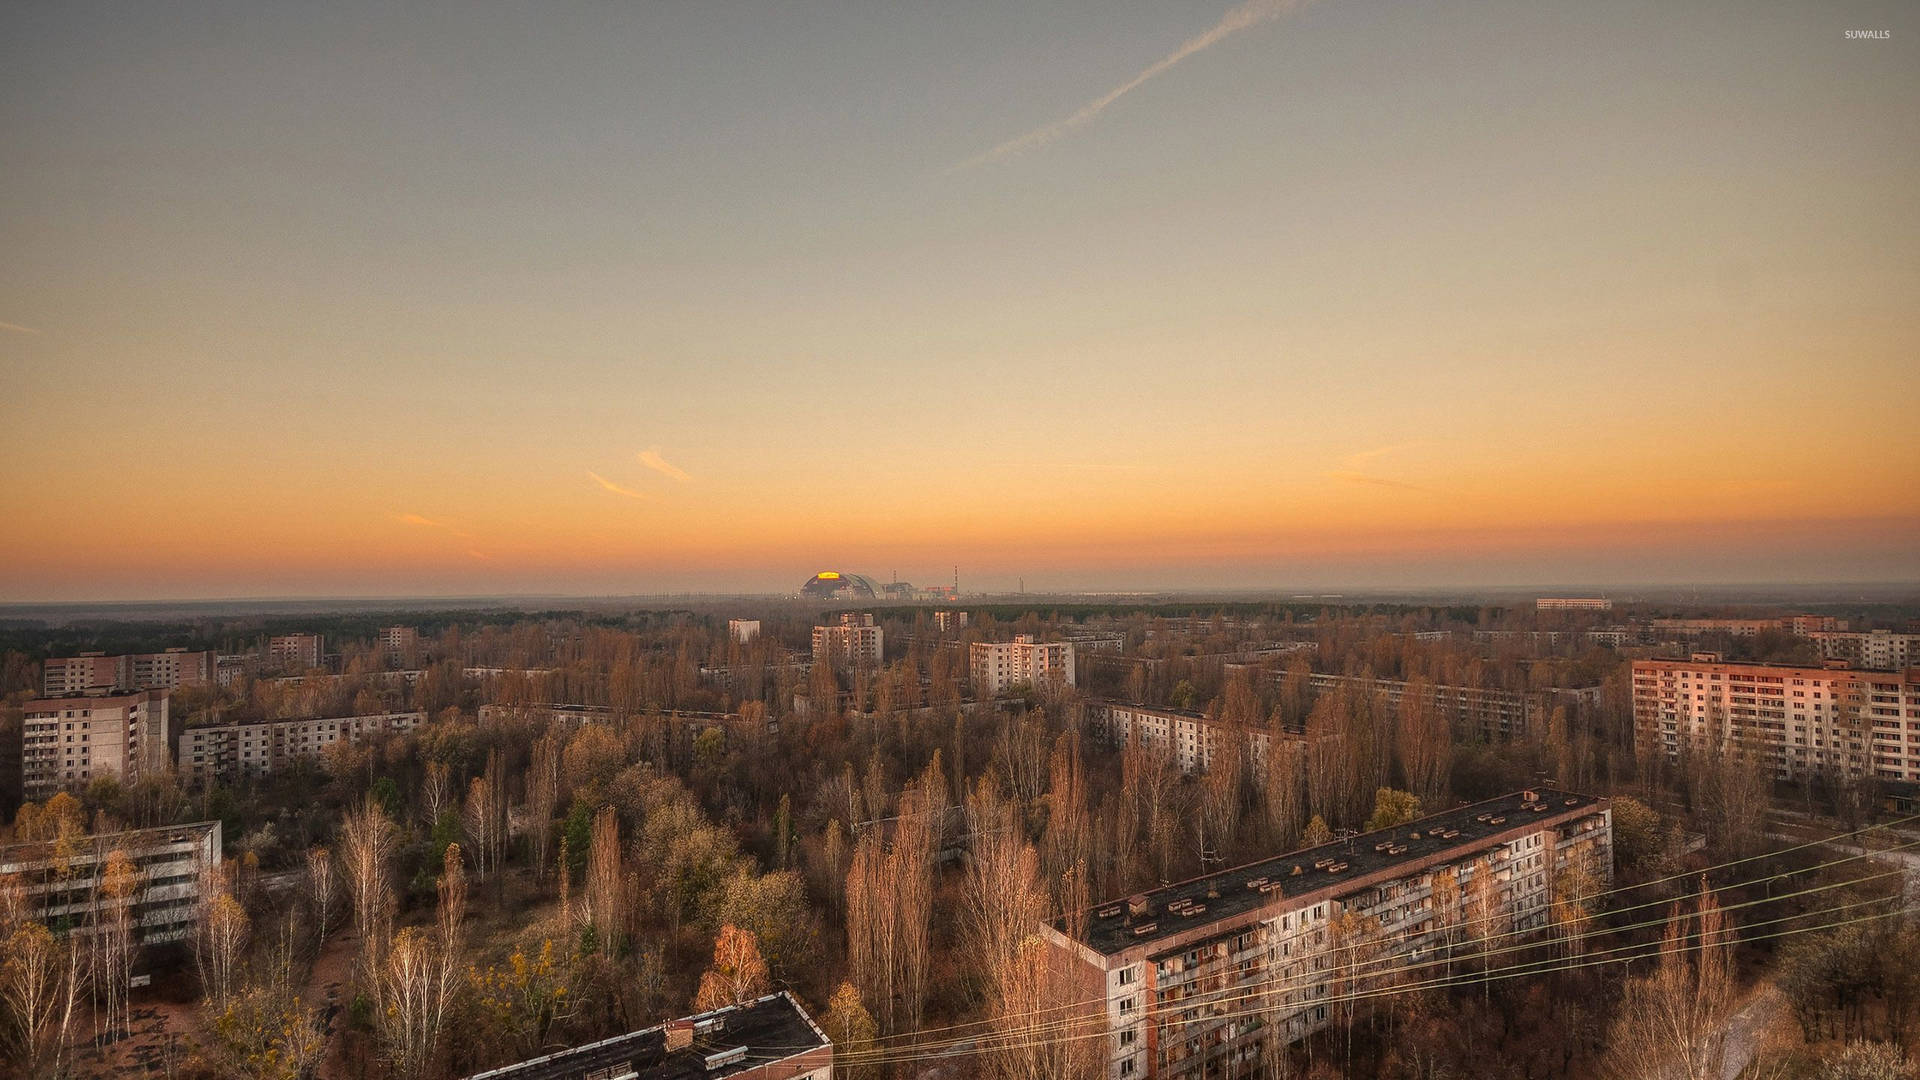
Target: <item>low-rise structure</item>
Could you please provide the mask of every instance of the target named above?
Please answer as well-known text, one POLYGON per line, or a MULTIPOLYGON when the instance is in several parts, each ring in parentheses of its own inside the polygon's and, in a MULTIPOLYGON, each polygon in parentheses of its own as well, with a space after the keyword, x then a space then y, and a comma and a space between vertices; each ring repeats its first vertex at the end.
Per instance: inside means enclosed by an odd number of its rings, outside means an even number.
POLYGON ((118 852, 127 858, 140 878, 132 894, 135 940, 144 946, 189 940, 202 919, 202 884, 222 859, 222 834, 219 820, 184 825, 93 835, 69 841, 47 841, 0 846, 0 880, 20 889, 26 918, 58 930, 66 927, 77 933, 92 933, 108 902, 101 896, 102 878, 111 855, 118 852))
POLYGON ((1028 686, 1038 690, 1057 689, 1076 686, 1075 647, 1071 642, 1039 642, 1031 635, 1019 635, 1011 642, 975 642, 970 647, 970 670, 973 692, 977 698, 993 698, 1017 686, 1028 686))
POLYGON ((25 798, 39 800, 65 789, 83 788, 95 778, 114 777, 129 782, 165 772, 170 764, 171 724, 169 690, 143 690, 114 693, 70 694, 30 700, 24 704, 21 752, 22 790, 25 798))
POLYGON ((333 718, 308 718, 255 721, 186 729, 178 737, 178 771, 189 783, 231 782, 246 776, 259 776, 279 771, 298 759, 312 759, 341 744, 355 744, 375 734, 409 732, 425 722, 424 712, 404 712, 333 718))
POLYGON ((1580 880, 1588 892, 1610 883, 1612 864, 1610 802, 1592 795, 1527 790, 1423 818, 1408 824, 1274 857, 1099 905, 1086 918, 1043 925, 1043 935, 1072 974, 1071 1001, 1096 1003, 1090 1019, 1100 1030, 1104 1077, 1251 1077, 1283 1047, 1333 1023, 1342 993, 1360 993, 1411 964, 1436 965, 1471 936, 1522 935, 1544 928, 1557 885, 1580 880), (1342 961, 1367 956, 1369 976, 1342 961))
POLYGON ((834 1049, 831 1041, 790 993, 780 992, 738 1005, 718 1009, 473 1075, 469 1080, 832 1080, 834 1049))

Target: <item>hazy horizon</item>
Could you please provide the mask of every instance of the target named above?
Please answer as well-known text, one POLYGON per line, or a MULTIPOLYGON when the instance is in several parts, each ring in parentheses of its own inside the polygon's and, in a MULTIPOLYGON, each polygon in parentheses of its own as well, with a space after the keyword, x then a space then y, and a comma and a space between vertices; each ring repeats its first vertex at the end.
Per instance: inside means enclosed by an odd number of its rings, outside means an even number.
POLYGON ((1253 0, 1249 3, 783 6, 12 5, 0 13, 0 250, 1 601, 787 591, 823 567, 994 590, 1300 589, 1920 580, 1920 325, 1910 310, 1920 288, 1918 8, 1910 4, 1477 2, 1437 8, 1253 0))

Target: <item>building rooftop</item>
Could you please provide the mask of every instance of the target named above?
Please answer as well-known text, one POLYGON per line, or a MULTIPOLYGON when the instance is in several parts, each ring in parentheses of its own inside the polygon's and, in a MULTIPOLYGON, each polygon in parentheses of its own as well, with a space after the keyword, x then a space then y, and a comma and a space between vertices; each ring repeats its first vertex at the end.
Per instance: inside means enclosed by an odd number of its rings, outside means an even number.
POLYGON ((828 1038, 790 995, 782 991, 741 1005, 720 1009, 478 1074, 468 1080, 581 1080, 590 1073, 633 1077, 637 1080, 683 1080, 724 1077, 767 1064, 769 1058, 791 1057, 830 1045, 828 1038), (689 1024, 694 1028, 690 1047, 667 1051, 668 1028, 689 1024))
POLYGON ((1525 819, 1553 817, 1592 809, 1606 801, 1596 796, 1543 789, 1537 793, 1517 792, 1417 819, 1409 824, 1358 834, 1351 838, 1290 852, 1098 905, 1088 921, 1085 944, 1108 956, 1267 906, 1278 897, 1314 892, 1449 851, 1469 849, 1483 840, 1489 848, 1498 836, 1521 826, 1525 819), (1136 917, 1131 913, 1144 896, 1146 911, 1136 917), (1200 910, 1193 915, 1178 912, 1189 904, 1200 910))

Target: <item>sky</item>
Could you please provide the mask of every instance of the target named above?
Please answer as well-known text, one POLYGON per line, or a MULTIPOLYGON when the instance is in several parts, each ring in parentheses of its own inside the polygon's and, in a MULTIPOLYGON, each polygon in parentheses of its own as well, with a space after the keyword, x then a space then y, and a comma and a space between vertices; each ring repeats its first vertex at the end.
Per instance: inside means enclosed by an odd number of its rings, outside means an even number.
POLYGON ((1920 580, 1920 4, 1855 0, 1385 3, 1375 0, 1060 3, 100 3, 27 1, 0 6, 0 601, 792 590, 821 568, 982 589, 1260 588, 1920 580))

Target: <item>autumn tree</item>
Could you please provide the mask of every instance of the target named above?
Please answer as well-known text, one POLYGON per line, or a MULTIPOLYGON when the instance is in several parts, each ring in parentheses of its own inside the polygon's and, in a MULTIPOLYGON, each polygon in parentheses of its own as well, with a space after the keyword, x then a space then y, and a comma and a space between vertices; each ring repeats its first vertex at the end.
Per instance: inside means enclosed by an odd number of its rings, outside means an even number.
POLYGON ((703 1012, 751 1001, 769 992, 769 978, 767 966, 759 951, 757 938, 752 932, 727 924, 721 927, 714 949, 712 965, 703 975, 693 1002, 694 1011, 703 1012))
POLYGON ((877 1026, 871 1014, 862 1004, 858 989, 850 982, 842 982, 829 1001, 827 1010, 822 1019, 822 1027, 834 1046, 836 1058, 835 1072, 852 1080, 872 1080, 877 1071, 875 1066, 860 1061, 874 1052, 877 1036, 877 1026))
POLYGON ((1452 733, 1446 716, 1434 700, 1431 684, 1421 677, 1416 677, 1408 682, 1402 694, 1397 721, 1398 750, 1403 772, 1410 790, 1427 806, 1440 806, 1447 790, 1453 743, 1452 733))
POLYGON ((330 850, 323 846, 314 846, 306 852, 304 881, 306 897, 312 909, 318 943, 323 947, 338 903, 338 880, 330 850))
POLYGON ((617 812, 609 805, 601 809, 593 819, 586 880, 587 914, 599 948, 610 956, 617 953, 626 933, 627 904, 625 866, 621 850, 617 812))
POLYGON ((1694 911, 1689 914, 1677 901, 1670 911, 1653 973, 1630 979, 1609 1034, 1609 1072, 1623 1080, 1670 1075, 1688 1080, 1717 1080, 1722 1076, 1728 1033, 1727 1019, 1734 997, 1732 954, 1735 936, 1723 909, 1703 878, 1694 911))
POLYGON ((558 808, 560 785, 560 749, 558 736, 550 731, 533 740, 526 781, 528 826, 536 877, 542 880, 548 871, 553 831, 553 820, 558 808))
POLYGON ((341 827, 342 870, 353 909, 355 926, 361 938, 360 959, 363 975, 370 986, 378 987, 377 974, 392 926, 394 899, 388 877, 397 842, 392 823, 378 802, 369 796, 358 809, 348 813, 341 827))
POLYGON ((17 926, 4 941, 5 957, 0 962, 0 1000, 6 1003, 10 1056, 27 1077, 55 1077, 63 1074, 69 1033, 79 995, 83 992, 86 974, 77 936, 58 939, 43 925, 32 921, 17 926))

